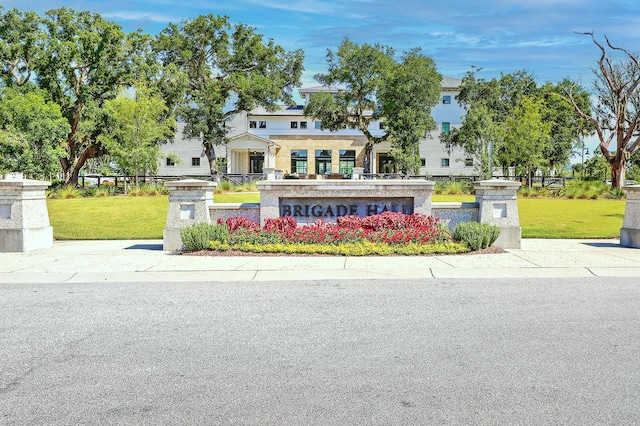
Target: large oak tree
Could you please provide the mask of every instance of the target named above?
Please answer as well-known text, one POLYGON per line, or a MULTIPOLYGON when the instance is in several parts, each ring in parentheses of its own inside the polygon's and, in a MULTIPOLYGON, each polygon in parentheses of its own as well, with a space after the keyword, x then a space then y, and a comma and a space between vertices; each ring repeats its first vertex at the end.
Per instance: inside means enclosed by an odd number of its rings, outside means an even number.
POLYGON ((212 176, 218 174, 214 147, 226 143, 228 130, 226 125, 234 115, 261 106, 270 111, 277 109, 283 103, 292 103, 292 89, 298 86, 303 69, 303 50, 287 52, 272 40, 266 41, 250 27, 242 24, 231 26, 226 16, 203 15, 177 24, 171 24, 156 38, 155 47, 159 59, 164 66, 173 64, 184 78, 187 84, 181 96, 175 98, 177 117, 185 122, 184 136, 190 138, 200 138, 209 163, 212 176))
POLYGON ((323 129, 338 131, 346 127, 359 130, 366 138, 364 162, 364 173, 370 173, 371 154, 373 145, 389 140, 394 144, 395 157, 403 171, 414 172, 419 161, 419 142, 425 131, 434 128, 434 122, 429 111, 438 101, 441 79, 433 61, 416 49, 406 52, 399 62, 394 57, 395 51, 389 46, 377 44, 357 44, 345 38, 335 53, 329 49, 327 53, 328 72, 314 75, 317 81, 333 90, 337 88, 337 93, 321 92, 313 95, 304 109, 305 115, 320 121, 323 129), (379 120, 384 122, 382 133, 375 133, 370 130, 371 123, 379 120))

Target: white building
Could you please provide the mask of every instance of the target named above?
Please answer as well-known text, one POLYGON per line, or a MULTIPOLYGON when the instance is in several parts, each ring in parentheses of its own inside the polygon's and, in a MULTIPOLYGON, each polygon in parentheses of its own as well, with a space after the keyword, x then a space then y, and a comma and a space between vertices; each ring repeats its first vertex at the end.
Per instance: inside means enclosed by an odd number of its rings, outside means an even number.
MULTIPOLYGON (((357 129, 345 129, 334 133, 320 129, 320 123, 302 115, 304 104, 292 107, 283 107, 274 112, 269 112, 261 108, 239 114, 229 123, 230 131, 228 145, 216 147, 216 155, 227 159, 227 174, 262 174, 265 168, 273 168, 287 174, 296 174, 302 177, 313 177, 319 175, 350 175, 352 167, 363 167, 366 138, 357 129)), ((474 175, 473 163, 458 148, 448 152, 440 141, 440 134, 460 125, 464 111, 455 100, 461 80, 448 77, 443 77, 440 101, 432 110, 432 115, 438 126, 421 140, 420 151, 422 160, 421 175, 436 176, 474 175)), ((164 145, 163 150, 168 156, 160 164, 158 176, 209 176, 209 165, 200 141, 195 139, 185 140, 182 136, 183 125, 179 125, 175 143, 164 145), (174 162, 172 158, 180 157, 180 161, 174 162)), ((390 156, 391 143, 374 144, 371 161, 371 173, 389 174, 397 171, 390 156)), ((305 104, 314 92, 327 91, 326 87, 318 86, 298 90, 305 104)), ((381 136, 380 122, 373 122, 369 129, 372 134, 381 136)))

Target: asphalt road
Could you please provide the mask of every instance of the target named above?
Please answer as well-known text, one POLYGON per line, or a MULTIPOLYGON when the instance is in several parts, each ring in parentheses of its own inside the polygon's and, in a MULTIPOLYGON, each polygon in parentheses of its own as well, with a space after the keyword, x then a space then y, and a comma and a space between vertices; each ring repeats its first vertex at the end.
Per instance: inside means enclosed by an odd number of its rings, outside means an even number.
POLYGON ((294 282, 59 284, 0 284, 0 425, 150 425, 173 424, 269 425, 560 424, 640 424, 640 279, 605 279, 521 280, 330 281, 294 282))

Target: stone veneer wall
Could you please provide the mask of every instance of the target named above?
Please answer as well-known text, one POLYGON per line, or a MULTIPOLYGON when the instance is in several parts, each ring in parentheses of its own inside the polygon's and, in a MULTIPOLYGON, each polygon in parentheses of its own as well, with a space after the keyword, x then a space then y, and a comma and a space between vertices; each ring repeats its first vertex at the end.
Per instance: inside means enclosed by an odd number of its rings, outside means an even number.
POLYGON ((217 204, 213 204, 210 208, 211 223, 217 223, 218 219, 227 220, 225 219, 236 217, 244 217, 260 224, 260 203, 219 203, 217 204))
POLYGON ((167 183, 171 193, 164 244, 164 250, 180 250, 179 229, 197 222, 215 223, 219 218, 223 219, 242 216, 260 223, 263 227, 267 218, 278 218, 280 213, 280 198, 290 199, 323 198, 333 199, 376 198, 410 198, 414 200, 414 213, 434 216, 448 221, 450 228, 461 222, 474 221, 496 225, 501 228, 500 236, 494 245, 503 248, 520 248, 521 232, 518 214, 516 193, 521 183, 517 182, 495 180, 476 182, 476 203, 432 203, 432 191, 435 183, 431 181, 411 180, 329 180, 311 181, 289 180, 270 180, 257 182, 261 193, 261 203, 225 204, 213 204, 213 190, 215 184, 203 181, 182 181, 167 183), (197 214, 202 207, 208 209, 206 214, 197 214))
POLYGON ((640 248, 640 185, 624 186, 623 188, 626 193, 626 204, 624 218, 622 227, 620 231, 620 243, 623 247, 640 248))
POLYGON ((436 182, 416 180, 322 180, 318 181, 292 180, 269 180, 267 181, 259 181, 257 185, 261 195, 260 206, 260 222, 263 227, 267 218, 276 218, 280 216, 280 198, 342 198, 346 199, 361 198, 414 198, 413 212, 426 215, 431 215, 432 192, 436 182))
MULTIPOLYGON (((479 209, 479 204, 472 202, 461 203, 449 202, 445 203, 441 202, 432 203, 432 215, 448 222, 450 229, 461 222, 478 221, 479 209)), ((260 224, 260 203, 218 203, 210 207, 211 222, 216 223, 218 219, 225 219, 235 217, 244 217, 260 224)))
POLYGON ((479 204, 476 202, 437 202, 432 204, 432 215, 448 222, 450 230, 451 229, 461 222, 479 222, 479 204))

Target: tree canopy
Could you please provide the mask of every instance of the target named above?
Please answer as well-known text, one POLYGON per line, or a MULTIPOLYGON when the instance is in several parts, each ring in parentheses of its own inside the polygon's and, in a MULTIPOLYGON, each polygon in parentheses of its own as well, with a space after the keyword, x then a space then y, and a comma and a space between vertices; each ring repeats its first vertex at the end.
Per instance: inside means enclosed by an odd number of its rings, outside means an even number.
POLYGON ((117 164, 122 174, 137 176, 141 173, 156 174, 158 165, 158 159, 162 156, 159 145, 172 137, 174 133, 175 121, 172 117, 167 115, 167 107, 164 101, 148 87, 143 84, 139 84, 134 87, 134 94, 124 91, 115 99, 105 101, 105 108, 108 118, 107 129, 99 138, 117 164))
POLYGON ((73 184, 77 183, 78 175, 87 160, 105 154, 105 150, 98 138, 105 126, 104 101, 115 98, 120 89, 131 85, 135 58, 139 55, 138 34, 125 35, 117 24, 105 20, 98 14, 87 12, 77 12, 71 9, 61 8, 48 11, 43 18, 32 12, 24 13, 14 9, 2 14, 0 21, 0 52, 2 64, 2 80, 7 87, 39 87, 46 95, 48 100, 58 105, 69 126, 69 131, 62 145, 66 152, 60 161, 65 181, 73 184))
MULTIPOLYGON (((479 70, 474 68, 463 79, 457 100, 462 104, 466 111, 461 128, 453 130, 450 135, 442 135, 446 146, 459 146, 476 159, 478 168, 484 178, 491 177, 493 165, 501 167, 504 175, 508 175, 510 171, 531 174, 538 170, 548 174, 551 170, 563 170, 568 163, 572 150, 589 131, 589 126, 580 120, 576 120, 570 103, 561 96, 563 86, 549 83, 539 86, 532 75, 524 70, 509 74, 502 74, 500 79, 485 80, 476 76, 479 70)), ((589 98, 585 90, 579 90, 577 98, 585 109, 589 109, 589 98)))
POLYGON ((0 173, 20 171, 29 176, 48 178, 58 172, 60 158, 64 157, 65 152, 60 143, 70 131, 67 121, 62 117, 59 105, 46 101, 42 92, 31 92, 23 93, 10 87, 0 90, 0 173))
POLYGON ((209 161, 211 174, 217 174, 215 146, 224 144, 229 130, 226 125, 233 115, 261 106, 272 111, 282 102, 292 103, 292 89, 298 86, 303 69, 303 52, 299 50, 288 52, 270 40, 266 41, 250 27, 242 24, 231 26, 227 17, 205 15, 176 24, 170 24, 155 40, 155 51, 164 66, 174 65, 185 83, 184 91, 176 97, 177 114, 185 123, 184 136, 191 138, 200 138, 209 161))
POLYGON ((323 129, 337 131, 346 127, 359 130, 367 139, 364 162, 364 173, 370 173, 370 156, 373 145, 391 139, 394 145, 395 157, 404 171, 414 171, 419 163, 418 144, 423 133, 435 126, 429 110, 438 102, 441 78, 433 61, 416 49, 404 53, 401 62, 394 58, 395 51, 390 47, 378 44, 357 44, 345 38, 335 53, 329 49, 327 53, 328 72, 314 75, 315 80, 338 93, 322 92, 312 95, 304 110, 304 114, 320 121, 323 129), (370 128, 371 123, 379 120, 383 122, 382 134, 372 132, 370 128))

